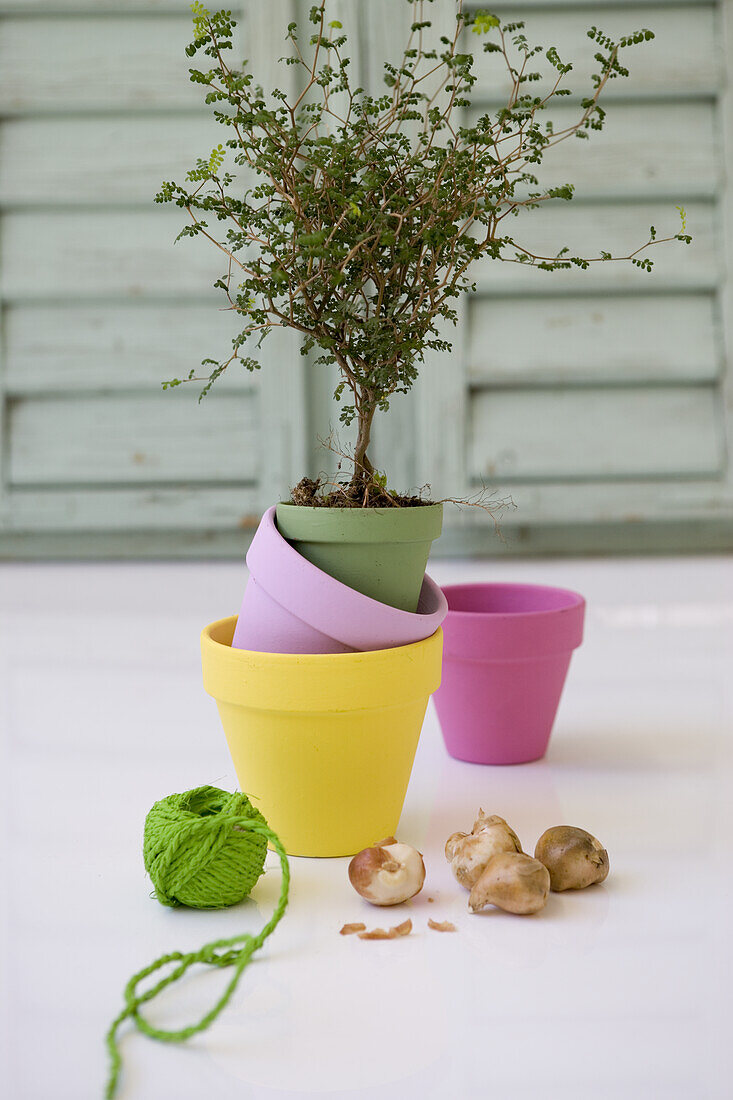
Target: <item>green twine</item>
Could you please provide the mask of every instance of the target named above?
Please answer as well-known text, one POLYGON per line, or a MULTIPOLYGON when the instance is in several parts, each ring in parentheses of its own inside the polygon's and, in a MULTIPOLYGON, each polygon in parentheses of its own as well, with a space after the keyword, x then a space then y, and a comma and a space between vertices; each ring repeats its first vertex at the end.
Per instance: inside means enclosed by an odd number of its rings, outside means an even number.
POLYGON ((162 956, 131 977, 124 990, 125 1005, 105 1036, 111 1065, 105 1095, 110 1100, 116 1091, 122 1062, 117 1037, 119 1026, 129 1017, 146 1036, 164 1042, 181 1042, 208 1028, 228 1004, 253 953, 261 947, 280 921, 287 907, 290 875, 288 860, 282 844, 244 794, 233 794, 208 786, 167 798, 155 804, 145 820, 144 863, 155 885, 157 899, 165 905, 216 908, 235 903, 247 895, 263 871, 268 840, 279 856, 283 882, 278 902, 272 917, 256 937, 247 933, 209 943, 193 953, 172 952, 162 956), (179 978, 195 963, 234 968, 233 976, 217 1003, 196 1023, 174 1032, 153 1027, 138 1009, 179 978), (179 963, 170 973, 149 990, 138 994, 139 983, 168 963, 179 963))
POLYGON ((144 865, 154 885, 157 899, 164 905, 200 908, 223 908, 237 903, 249 894, 263 871, 267 845, 266 839, 243 829, 241 819, 267 824, 261 813, 252 806, 247 796, 239 792, 230 793, 208 785, 180 794, 174 794, 154 804, 146 817, 143 848, 144 865))

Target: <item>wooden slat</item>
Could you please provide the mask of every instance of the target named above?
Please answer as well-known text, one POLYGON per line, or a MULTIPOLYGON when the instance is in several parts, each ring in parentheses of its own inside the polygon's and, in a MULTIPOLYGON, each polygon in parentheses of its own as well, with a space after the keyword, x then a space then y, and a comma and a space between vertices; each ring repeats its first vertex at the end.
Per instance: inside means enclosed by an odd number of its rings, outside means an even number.
MULTIPOLYGON (((719 116, 721 140, 720 153, 727 185, 721 198, 720 207, 720 232, 719 245, 722 263, 727 275, 720 288, 720 309, 724 332, 727 357, 727 377, 724 391, 723 414, 727 431, 728 447, 728 466, 726 474, 726 483, 729 494, 733 498, 733 5, 729 2, 721 5, 720 35, 723 51, 728 60, 728 81, 719 103, 719 116)), ((733 512, 732 506, 727 514, 733 512)))
MULTIPOLYGON (((162 300, 187 296, 199 300, 227 268, 218 251, 203 238, 172 243, 184 220, 180 212, 155 208, 151 211, 50 213, 12 212, 4 217, 0 292, 7 301, 71 298, 103 299, 135 299, 146 296, 162 300)), ((550 273, 486 259, 475 268, 478 288, 495 293, 585 291, 615 290, 706 289, 718 285, 719 267, 713 206, 701 203, 688 204, 688 226, 695 239, 690 247, 673 242, 650 250, 656 268, 650 275, 624 263, 597 263, 589 270, 550 273)), ((679 230, 678 215, 670 203, 586 206, 561 203, 525 213, 507 226, 523 244, 552 256, 564 245, 597 255, 601 249, 629 251, 645 240, 650 224, 655 224, 660 234, 679 230)), ((212 300, 223 303, 225 298, 212 292, 212 300)))
MULTIPOLYGON (((186 377, 192 368, 202 375, 201 359, 225 357, 230 352, 231 342, 239 327, 234 313, 210 306, 187 305, 69 306, 11 306, 5 310, 5 391, 14 396, 49 392, 121 390, 127 388, 159 390, 162 382, 174 377, 186 377)), ((249 389, 258 384, 260 376, 235 367, 228 371, 216 382, 216 391, 249 389)))
POLYGON ((713 381, 720 373, 722 359, 714 297, 710 295, 672 295, 661 296, 575 298, 564 296, 539 300, 471 298, 468 313, 468 378, 471 383, 532 384, 620 381, 713 381))
MULTIPOLYGON (((589 9, 591 0, 565 0, 510 0, 510 2, 501 6, 501 14, 507 20, 516 18, 521 19, 528 9, 552 8, 589 9)), ((716 0, 652 0, 652 2, 644 4, 644 9, 657 11, 676 7, 701 8, 714 6, 716 0)), ((616 7, 629 9, 633 4, 633 0, 602 0, 603 10, 616 7)), ((465 5, 468 10, 486 10, 481 0, 471 0, 465 5)), ((52 3, 68 3, 72 0, 52 0, 52 3)), ((43 0, 30 0, 34 3, 41 3, 43 0)), ((138 0, 125 0, 130 3, 138 0)))
POLYGON ((0 295, 7 301, 74 298, 135 300, 146 296, 178 300, 183 296, 225 305, 224 294, 210 290, 215 280, 226 273, 226 260, 206 239, 183 240, 174 246, 175 237, 187 220, 183 212, 154 206, 150 211, 49 213, 9 213, 3 220, 0 272, 0 295))
POLYGON ((0 0, 0 14, 20 15, 25 14, 77 14, 82 11, 96 14, 114 14, 145 15, 149 13, 190 13, 190 0, 0 0))
POLYGON ((483 391, 476 393, 471 404, 469 459, 471 477, 495 480, 639 478, 654 476, 712 475, 720 471, 725 456, 716 390, 712 387, 677 387, 638 389, 591 388, 583 390, 483 391))
MULTIPOLYGON (((478 289, 496 294, 534 293, 579 291, 585 293, 632 291, 652 293, 660 290, 681 289, 715 289, 720 281, 720 260, 715 207, 706 203, 688 203, 688 230, 694 238, 690 246, 675 242, 655 246, 647 251, 655 267, 650 274, 632 266, 630 262, 594 262, 589 269, 548 272, 517 264, 485 260, 476 265, 475 276, 478 289)), ((517 241, 538 255, 554 256, 564 245, 586 257, 598 256, 603 249, 617 255, 627 255, 647 240, 650 226, 655 225, 659 237, 672 235, 680 230, 679 215, 669 201, 626 204, 593 204, 553 203, 508 219, 503 224, 507 233, 512 233, 517 241)))
POLYGON ((258 427, 256 402, 246 396, 236 399, 211 395, 198 407, 193 396, 176 391, 153 396, 75 397, 71 400, 38 397, 12 401, 8 411, 9 480, 13 485, 98 484, 110 483, 245 482, 255 480, 262 465, 259 450, 263 444, 258 427))
MULTIPOLYGON (((42 534, 46 532, 116 532, 123 536, 132 531, 192 530, 196 532, 238 530, 244 535, 251 533, 263 506, 257 490, 247 486, 227 488, 206 486, 127 489, 12 489, 2 530, 42 534)), ((729 515, 733 504, 729 493, 719 480, 693 478, 677 481, 643 480, 597 483, 559 482, 555 484, 499 483, 499 495, 510 493, 518 508, 503 513, 502 527, 527 524, 554 524, 563 516, 568 524, 587 523, 590 516, 603 523, 679 520, 700 524, 715 516, 729 515)), ((495 539, 492 519, 478 509, 446 506, 443 536, 432 553, 445 552, 452 529, 486 528, 495 539)), ((483 549, 494 554, 502 549, 491 542, 483 549)), ((454 540, 450 545, 461 553, 465 548, 454 540)), ((84 543, 77 543, 77 556, 84 553, 84 543)), ((570 529, 560 550, 567 551, 570 529)), ((449 486, 452 493, 458 492, 456 480, 449 486)), ((124 537, 119 547, 125 553, 124 537)))
MULTIPOLYGON (((260 498, 263 509, 280 499, 287 498, 289 491, 307 472, 307 439, 312 431, 305 391, 305 359, 300 354, 302 335, 293 330, 278 328, 264 344, 257 358, 262 364, 260 398, 264 457, 259 478, 260 498)), ((300 79, 294 67, 282 65, 279 60, 289 49, 283 39, 283 29, 294 17, 296 9, 293 0, 268 0, 267 4, 249 5, 247 9, 247 34, 244 46, 246 55, 257 59, 259 77, 265 87, 279 86, 292 100, 300 79)))
MULTIPOLYGON (((733 496, 721 477, 693 477, 676 479, 641 478, 583 482, 562 479, 552 482, 516 482, 499 480, 491 482, 500 498, 509 494, 517 507, 502 514, 502 526, 521 528, 525 525, 555 525, 565 522, 568 526, 564 549, 566 553, 572 546, 574 527, 596 523, 607 524, 635 524, 641 526, 647 522, 692 522, 696 524, 726 519, 730 522, 733 511, 733 496)), ((476 508, 446 508, 444 516, 444 533, 451 529, 487 528, 493 536, 493 524, 490 517, 476 508)), ((476 488, 475 482, 461 490, 467 494, 476 488)), ((486 551, 495 552, 489 544, 486 551)))
POLYGON ((163 119, 159 117, 63 118, 22 118, 5 120, 0 127, 0 205, 44 204, 81 206, 137 203, 150 207, 163 179, 185 183, 185 175, 199 156, 208 156, 211 148, 227 138, 222 127, 211 117, 195 115, 181 115, 163 119))
MULTIPOLYGON (((650 98, 712 95, 721 87, 723 75, 723 61, 716 24, 716 5, 659 6, 643 4, 614 8, 603 3, 589 4, 564 10, 549 5, 527 14, 525 34, 530 42, 556 46, 563 61, 574 65, 564 84, 579 95, 587 95, 590 88, 589 76, 598 69, 593 57, 598 48, 587 36, 587 29, 594 25, 615 38, 644 27, 655 32, 656 40, 623 50, 622 61, 630 71, 630 78, 610 80, 603 94, 608 98, 650 98)), ((505 99, 510 86, 502 56, 477 53, 476 72, 478 79, 473 91, 474 101, 505 99)), ((541 82, 528 86, 534 94, 545 93, 549 86, 541 82)), ((501 9, 502 18, 522 17, 525 13, 516 9, 510 13, 501 9)), ((538 64, 533 67, 545 72, 545 66, 538 64)))
MULTIPOLYGON (((61 19, 41 20, 10 16, 3 21, 0 40, 0 97, 6 113, 51 112, 74 110, 164 109, 201 106, 201 91, 187 82, 188 63, 182 50, 192 36, 190 18, 182 14, 149 14, 143 22, 128 17, 68 15, 61 19), (27 62, 28 42, 32 42, 35 65, 27 62)), ((586 36, 586 28, 593 23, 616 35, 641 26, 650 26, 658 36, 655 42, 629 52, 632 79, 611 82, 607 95, 645 96, 711 94, 720 84, 721 65, 715 37, 714 6, 698 5, 663 8, 644 5, 632 10, 590 6, 583 8, 532 12, 528 30, 532 40, 556 44, 565 59, 577 62, 572 87, 584 89, 584 78, 592 68, 593 44, 586 36)), ((481 55, 476 98, 493 98, 504 93, 506 82, 499 66, 487 55, 481 55)))
MULTIPOLYGON (((189 12, 191 0, 0 0, 0 13, 58 13, 83 11, 118 14, 122 12, 133 14, 152 12, 189 12)), ((588 0, 522 0, 518 7, 515 0, 510 4, 502 5, 501 12, 509 18, 518 10, 547 7, 588 8, 588 0)), ((678 6, 699 7, 709 6, 712 0, 657 0, 655 7, 662 8, 678 6)), ((630 0, 603 0, 603 8, 618 7, 628 7, 630 0)), ((481 9, 485 5, 472 2, 465 7, 481 9)))
POLYGON ((236 487, 145 487, 129 489, 15 489, 10 493, 5 527, 11 531, 43 532, 48 531, 126 531, 131 529, 156 531, 167 530, 233 530, 251 531, 257 525, 261 506, 257 489, 241 485, 236 487))
POLYGON ((0 22, 0 100, 5 114, 119 111, 144 111, 189 108, 205 110, 202 87, 189 82, 190 61, 185 54, 185 46, 194 38, 190 14, 181 13, 140 18, 69 15, 56 19, 9 17, 0 22))
POLYGON ((6 367, 5 349, 6 345, 6 315, 0 298, 0 533, 2 531, 7 502, 7 458, 6 435, 7 422, 5 414, 5 397, 3 381, 6 367))
MULTIPOLYGON (((713 102, 680 102, 671 103, 611 104, 602 132, 592 132, 588 141, 570 137, 547 152, 542 166, 535 170, 542 189, 570 183, 576 186, 576 200, 631 199, 664 199, 677 203, 715 196, 722 185, 715 112, 713 102), (684 137, 684 153, 681 144, 682 133, 684 137)), ((543 123, 551 119, 557 134, 580 118, 580 109, 564 106, 542 116, 543 123)), ((475 111, 469 117, 472 122, 479 113, 475 111)))

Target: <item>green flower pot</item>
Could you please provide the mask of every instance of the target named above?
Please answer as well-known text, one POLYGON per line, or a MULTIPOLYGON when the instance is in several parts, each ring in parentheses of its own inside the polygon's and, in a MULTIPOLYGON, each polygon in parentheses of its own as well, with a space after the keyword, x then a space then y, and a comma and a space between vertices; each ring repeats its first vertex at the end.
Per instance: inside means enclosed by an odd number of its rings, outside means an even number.
POLYGON ((432 542, 440 536, 442 524, 442 504, 399 508, 322 508, 279 503, 276 510, 277 528, 300 554, 317 567, 352 588, 378 601, 409 612, 415 613, 432 542))

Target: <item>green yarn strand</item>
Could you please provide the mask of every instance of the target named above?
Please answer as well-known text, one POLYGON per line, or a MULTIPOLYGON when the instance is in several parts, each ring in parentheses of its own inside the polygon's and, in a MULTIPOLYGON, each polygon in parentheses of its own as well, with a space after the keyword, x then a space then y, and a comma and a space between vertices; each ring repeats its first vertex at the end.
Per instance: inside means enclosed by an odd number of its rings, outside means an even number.
MULTIPOLYGON (((288 902, 290 879, 290 870, 287 855, 277 835, 269 827, 260 813, 252 808, 245 796, 238 796, 245 799, 250 812, 238 817, 235 828, 263 841, 262 864, 268 841, 279 856, 281 871, 281 889, 279 899, 272 916, 256 936, 246 933, 229 938, 212 941, 193 953, 172 952, 162 956, 135 974, 126 985, 124 992, 125 1006, 107 1032, 106 1043, 109 1054, 110 1068, 105 1094, 106 1100, 111 1100, 117 1088, 122 1064, 117 1032, 126 1019, 132 1020, 138 1030, 152 1039, 167 1042, 181 1042, 207 1029, 228 1004, 251 957, 265 942, 284 915, 288 902), (153 999, 163 990, 181 978, 191 966, 198 963, 221 967, 235 967, 231 979, 216 1004, 195 1023, 175 1031, 156 1028, 139 1012, 142 1006, 153 999), (179 964, 146 992, 138 993, 138 984, 171 962, 179 964)), ((165 894, 158 899, 164 904, 183 904, 165 894)), ((210 855, 220 851, 221 845, 217 840, 209 849, 210 855)), ((169 869, 169 861, 165 860, 158 870, 169 869)), ((212 791, 216 788, 200 788, 199 791, 212 791)), ((187 827, 186 844, 195 831, 189 835, 187 827)), ((205 865, 197 861, 199 872, 205 865)))

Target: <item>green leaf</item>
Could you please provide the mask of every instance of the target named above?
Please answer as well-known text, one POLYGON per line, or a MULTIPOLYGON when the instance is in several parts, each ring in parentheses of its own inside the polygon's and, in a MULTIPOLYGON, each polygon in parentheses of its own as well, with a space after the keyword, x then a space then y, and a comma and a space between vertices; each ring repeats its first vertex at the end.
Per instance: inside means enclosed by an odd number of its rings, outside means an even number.
POLYGON ((482 10, 475 13, 471 27, 472 33, 481 35, 491 30, 492 28, 500 26, 500 21, 497 16, 482 10))

